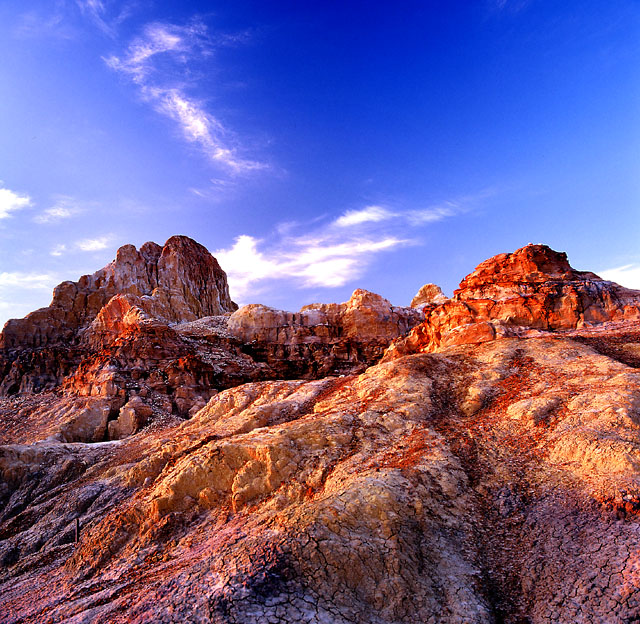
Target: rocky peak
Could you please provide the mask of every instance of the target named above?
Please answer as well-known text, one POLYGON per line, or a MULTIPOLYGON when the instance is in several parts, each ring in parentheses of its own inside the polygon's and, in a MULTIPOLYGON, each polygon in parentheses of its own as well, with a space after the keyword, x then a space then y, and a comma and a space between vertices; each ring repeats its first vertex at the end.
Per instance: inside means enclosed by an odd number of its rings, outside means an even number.
POLYGON ((127 332, 152 334, 160 325, 164 326, 232 312, 238 307, 230 299, 225 273, 206 248, 185 236, 173 236, 162 246, 152 242, 145 243, 138 251, 132 244, 121 247, 111 263, 91 275, 82 276, 77 282, 65 281, 55 288, 51 305, 35 311, 23 318, 8 320, 0 336, 0 395, 49 389, 59 386, 66 376, 74 372, 82 359, 93 355, 127 332))
POLYGON ((9 320, 0 336, 0 348, 43 347, 52 344, 72 342, 79 337, 79 333, 89 325, 111 298, 117 295, 128 295, 151 298, 145 307, 153 307, 156 314, 170 322, 192 321, 200 317, 223 314, 238 309, 230 298, 225 274, 214 257, 201 245, 186 236, 172 236, 163 247, 151 242, 146 243, 138 250, 132 245, 125 245, 118 250, 114 261, 92 275, 82 276, 77 282, 65 281, 55 288, 51 305, 35 311, 23 319, 9 320))
POLYGON ((173 236, 166 243, 157 262, 157 287, 166 298, 169 312, 176 322, 190 321, 207 316, 212 316, 235 311, 238 307, 230 298, 225 272, 221 268, 217 261, 205 247, 185 236, 173 236))
POLYGON ((613 321, 640 320, 640 293, 602 279, 593 273, 574 270, 569 264, 566 253, 555 251, 545 245, 530 244, 514 252, 500 254, 483 262, 461 282, 452 299, 424 305, 425 320, 407 336, 398 340, 390 349, 387 357, 395 357, 402 353, 420 351, 435 351, 450 345, 484 342, 503 337, 530 335, 535 332, 573 330, 613 321))
POLYGON ((415 295, 410 304, 412 308, 422 308, 426 305, 444 303, 447 299, 440 287, 435 284, 427 283, 421 287, 416 295, 415 295))
POLYGON ((602 281, 595 273, 576 271, 570 266, 566 253, 554 251, 546 245, 530 244, 512 253, 499 254, 481 263, 473 272, 463 279, 453 296, 459 299, 498 298, 520 294, 530 294, 538 285, 543 284, 578 281, 602 281))

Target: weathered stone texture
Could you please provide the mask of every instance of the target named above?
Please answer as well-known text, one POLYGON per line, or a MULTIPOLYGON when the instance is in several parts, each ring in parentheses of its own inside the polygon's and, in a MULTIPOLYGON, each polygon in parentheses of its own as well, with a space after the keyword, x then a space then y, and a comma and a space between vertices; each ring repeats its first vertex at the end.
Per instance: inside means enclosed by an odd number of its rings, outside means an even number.
POLYGON ((452 299, 423 306, 425 320, 406 337, 398 340, 390 350, 389 357, 412 352, 430 352, 453 345, 483 342, 510 336, 531 336, 543 331, 558 331, 589 327, 606 322, 627 321, 640 321, 640 292, 624 288, 612 282, 603 280, 593 273, 573 270, 568 262, 566 254, 553 251, 547 246, 530 244, 510 254, 500 254, 482 263, 461 282, 452 299))
POLYGON ((423 318, 421 310, 394 307, 377 295, 358 290, 346 304, 311 305, 294 314, 256 305, 174 324, 162 313, 188 299, 179 287, 165 298, 123 291, 104 304, 83 331, 79 360, 53 394, 24 392, 0 400, 0 620, 8 624, 133 622, 408 624, 629 624, 640 621, 640 328, 637 293, 570 268, 565 256, 540 245, 488 260, 464 280, 452 299, 438 304, 432 288, 420 296, 425 319, 376 363, 378 351, 423 318), (275 379, 298 372, 304 379, 275 379), (74 544, 76 519, 81 538, 74 544))

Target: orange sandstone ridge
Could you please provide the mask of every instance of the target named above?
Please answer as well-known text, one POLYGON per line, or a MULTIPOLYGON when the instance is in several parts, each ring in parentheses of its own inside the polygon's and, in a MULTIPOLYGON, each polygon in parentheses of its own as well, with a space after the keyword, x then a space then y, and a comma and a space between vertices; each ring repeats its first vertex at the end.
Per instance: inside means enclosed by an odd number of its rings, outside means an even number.
POLYGON ((569 266, 566 254, 553 251, 548 246, 531 244, 511 254, 501 254, 482 263, 464 279, 450 300, 422 306, 425 312, 425 320, 404 339, 395 344, 393 350, 395 354, 414 352, 432 352, 451 345, 483 342, 502 337, 532 335, 537 331, 556 331, 589 328, 606 322, 629 321, 640 321, 640 291, 627 289, 612 282, 603 280, 593 273, 576 271, 569 266))
POLYGON ((634 622, 640 617, 640 293, 571 268, 566 255, 537 244, 482 262, 449 300, 436 285, 426 284, 408 307, 393 306, 380 296, 359 289, 343 304, 313 304, 293 313, 254 304, 238 309, 230 298, 224 272, 204 247, 185 237, 173 237, 165 244, 121 247, 114 262, 95 274, 57 286, 51 306, 7 323, 0 339, 0 558, 0 622, 212 622, 463 623, 634 622))

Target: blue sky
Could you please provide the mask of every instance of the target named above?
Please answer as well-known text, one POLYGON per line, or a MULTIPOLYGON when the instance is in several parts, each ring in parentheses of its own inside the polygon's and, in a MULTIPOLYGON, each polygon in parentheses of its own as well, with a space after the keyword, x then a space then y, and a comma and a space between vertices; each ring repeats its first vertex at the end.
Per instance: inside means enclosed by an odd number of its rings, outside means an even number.
POLYGON ((0 12, 0 323, 49 303, 53 285, 105 266, 123 243, 163 242, 173 234, 188 234, 212 250, 229 276, 232 296, 240 303, 259 302, 292 310, 312 301, 344 301, 357 286, 378 292, 397 305, 406 305, 424 282, 438 282, 448 294, 482 259, 538 241, 567 252, 575 268, 593 270, 631 287, 640 288, 640 7, 636 1, 479 0, 475 2, 354 2, 313 1, 155 2, 151 0, 2 0, 0 12))

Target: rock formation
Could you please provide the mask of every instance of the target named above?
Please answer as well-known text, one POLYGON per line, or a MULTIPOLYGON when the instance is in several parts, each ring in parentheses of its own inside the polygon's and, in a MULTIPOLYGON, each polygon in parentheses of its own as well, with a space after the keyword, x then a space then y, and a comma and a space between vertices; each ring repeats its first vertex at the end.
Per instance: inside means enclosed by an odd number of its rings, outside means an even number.
POLYGON ((281 377, 287 378, 296 377, 305 378, 355 372, 359 372, 379 360, 392 340, 405 334, 422 320, 422 315, 412 308, 394 307, 390 302, 376 294, 358 288, 348 302, 340 304, 314 304, 305 306, 297 313, 283 311, 256 304, 244 306, 229 317, 228 330, 245 344, 244 351, 250 354, 255 360, 267 363, 281 377))
POLYGON ((452 345, 482 342, 502 337, 531 335, 537 331, 554 331, 584 328, 610 321, 640 321, 640 291, 629 290, 589 272, 575 271, 568 263, 566 254, 556 252, 544 245, 529 244, 513 253, 501 254, 482 263, 461 282, 452 299, 423 306, 425 320, 407 336, 392 346, 391 355, 415 352, 430 352, 452 345))
POLYGON ((428 283, 422 286, 412 300, 410 304, 412 308, 417 308, 421 309, 430 304, 436 304, 443 303, 448 300, 438 285, 428 283))
POLYGON ((360 290, 346 304, 312 305, 294 314, 259 306, 175 324, 161 318, 134 293, 115 294, 84 327, 82 365, 72 370, 57 393, 20 393, 0 400, 0 544, 0 620, 11 624, 115 622, 306 623, 562 624, 585 623, 630 624, 640 617, 640 294, 570 268, 565 256, 542 246, 530 246, 480 264, 448 301, 423 300, 425 320, 412 329, 421 316, 360 290), (204 376, 204 365, 219 366, 215 348, 229 360, 228 388, 218 388, 219 378, 204 376), (180 389, 200 394, 184 419, 175 416, 180 389), (379 346, 396 338, 383 360, 372 364, 363 357, 369 343, 376 358, 379 346), (327 368, 301 365, 316 349, 332 362, 327 368), (169 375, 173 355, 188 347, 194 355, 169 375), (306 379, 268 378, 287 370, 287 357, 306 379), (346 365, 368 367, 361 373, 334 373, 346 365), (118 404, 104 388, 126 391, 118 404), (337 358, 342 347, 364 359, 337 358))
POLYGON ((77 427, 75 416, 68 422, 56 419, 52 429, 45 416, 53 409, 51 400, 28 415, 32 422, 42 424, 25 440, 31 441, 46 434, 67 442, 115 439, 137 432, 145 423, 168 412, 184 418, 198 410, 219 390, 260 379, 312 378, 358 372, 379 360, 390 343, 420 322, 422 316, 416 309, 395 307, 376 294, 357 289, 348 303, 307 306, 297 314, 254 305, 240 309, 230 300, 225 273, 205 248, 185 236, 173 236, 163 247, 148 242, 138 251, 130 244, 119 249, 115 261, 91 276, 83 276, 77 283, 65 282, 55 289, 52 304, 22 319, 9 321, 0 337, 0 396, 55 389, 64 396, 54 399, 55 411, 72 416, 79 396, 83 398, 83 413, 91 424, 95 413, 107 412, 105 423, 77 427))
MULTIPOLYGON (((203 246, 184 236, 174 236, 162 247, 154 243, 145 243, 138 252, 133 245, 121 246, 114 261, 92 275, 85 275, 77 282, 64 282, 55 288, 51 305, 33 312, 23 319, 15 319, 7 322, 0 336, 0 395, 54 388, 67 375, 82 352, 83 342, 87 342, 86 333, 94 320, 115 295, 122 295, 121 305, 136 309, 131 314, 141 316, 146 312, 167 323, 195 320, 204 316, 218 315, 235 310, 237 306, 230 299, 225 274, 216 261, 203 246)), ((112 307, 111 321, 123 313, 122 307, 116 311, 112 307)), ((103 318, 100 327, 104 327, 107 319, 103 318)), ((130 317, 129 324, 136 320, 130 317)))

